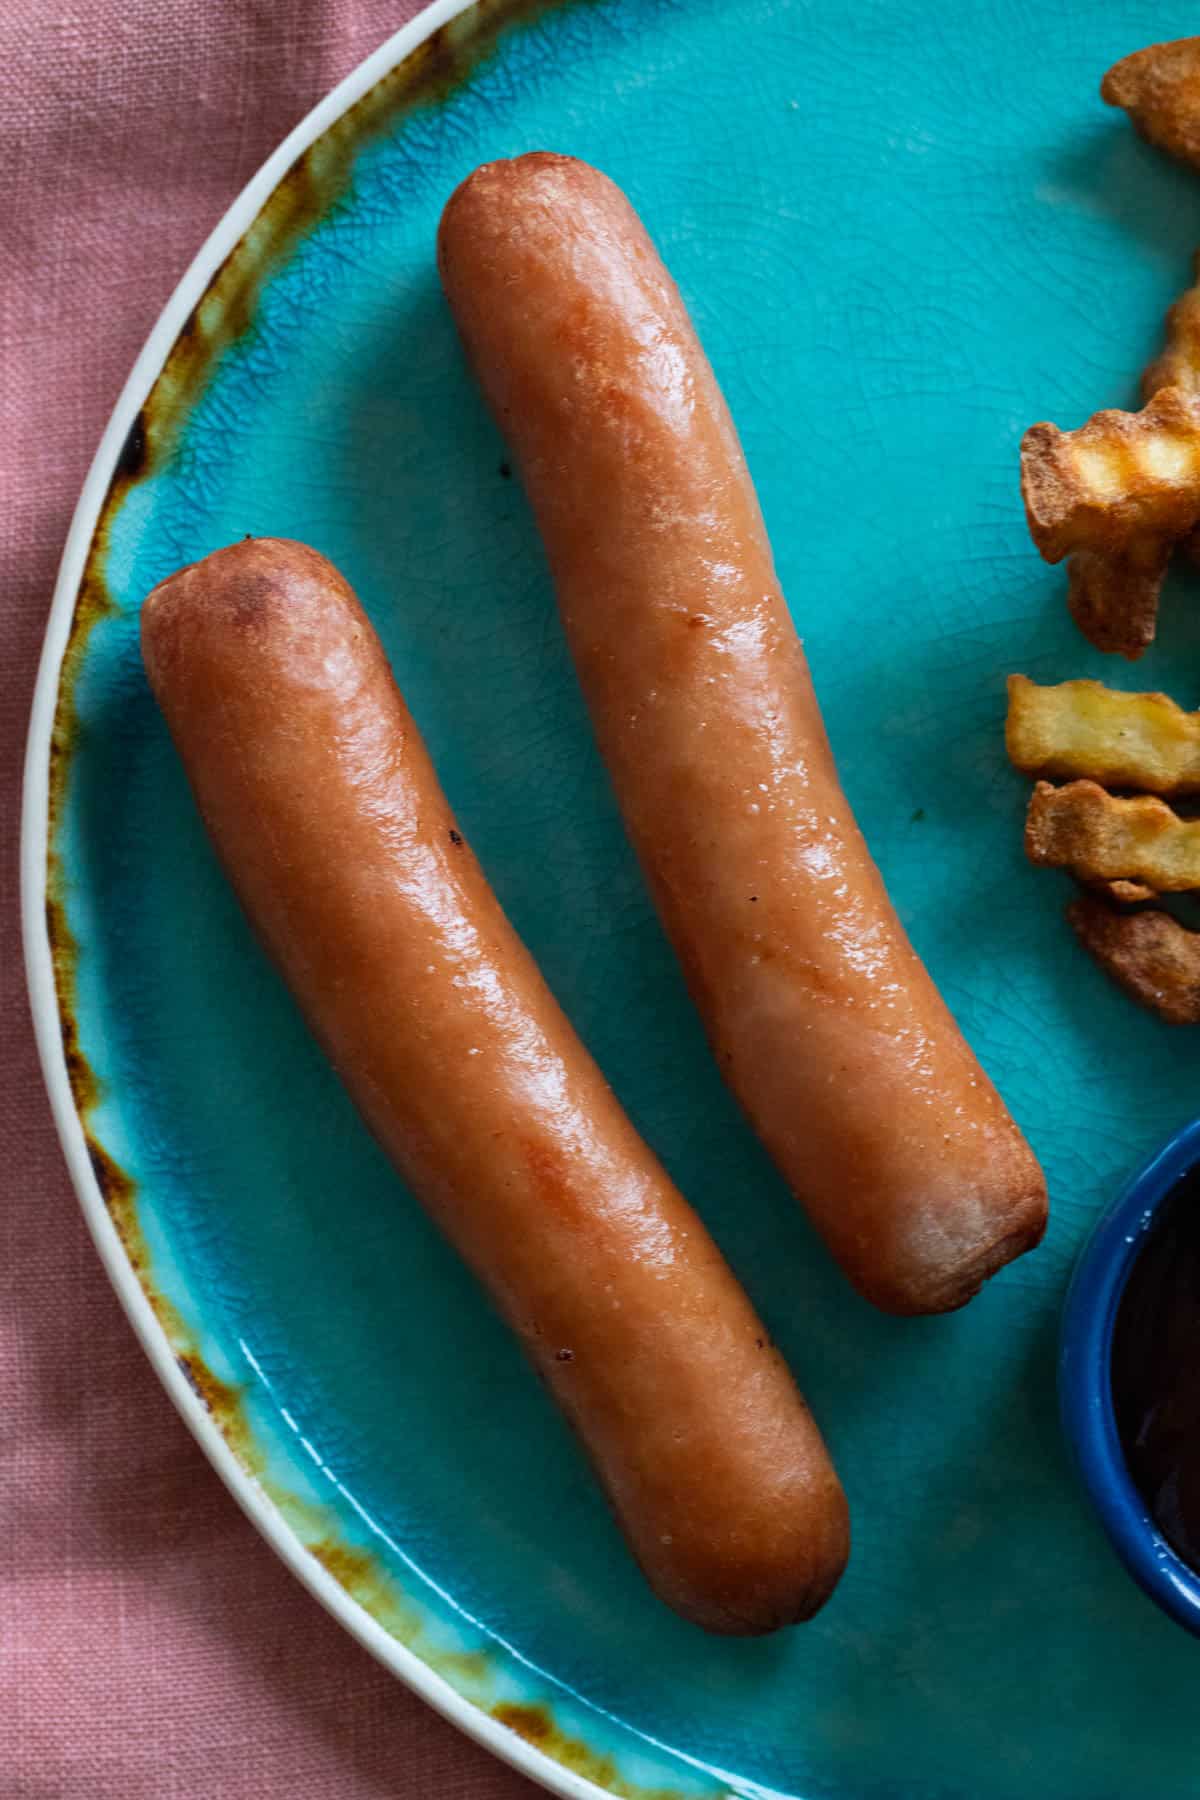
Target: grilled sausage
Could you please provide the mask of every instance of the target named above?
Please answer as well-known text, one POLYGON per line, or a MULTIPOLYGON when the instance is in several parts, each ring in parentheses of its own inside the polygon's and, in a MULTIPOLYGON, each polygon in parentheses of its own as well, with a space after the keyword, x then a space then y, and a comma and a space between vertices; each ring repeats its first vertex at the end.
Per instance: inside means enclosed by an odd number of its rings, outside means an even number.
POLYGON ((567 157, 538 153, 480 167, 451 197, 440 224, 439 260, 444 287, 474 368, 518 462, 548 553, 570 646, 627 825, 723 1071, 773 1157, 851 1280, 880 1307, 899 1313, 937 1312, 962 1305, 995 1270, 1039 1241, 1046 1218, 1045 1180, 906 937, 840 788, 802 649, 782 597, 755 493, 731 419, 677 291, 627 200, 600 172, 567 157))
POLYGON ((374 631, 345 580, 319 554, 295 542, 245 540, 171 576, 147 598, 142 617, 143 659, 220 858, 250 919, 377 1139, 488 1290, 583 1442, 645 1575, 667 1604, 710 1631, 755 1634, 804 1618, 821 1606, 840 1576, 849 1547, 845 1500, 816 1427, 785 1366, 715 1244, 633 1129, 510 926, 454 820, 374 631))

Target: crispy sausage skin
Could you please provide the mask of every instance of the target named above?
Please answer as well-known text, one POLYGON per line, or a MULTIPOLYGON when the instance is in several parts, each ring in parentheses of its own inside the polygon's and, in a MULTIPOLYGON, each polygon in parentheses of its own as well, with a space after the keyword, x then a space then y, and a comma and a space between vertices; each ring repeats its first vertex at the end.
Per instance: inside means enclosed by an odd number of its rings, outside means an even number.
POLYGON ((1039 1241, 1046 1218, 1045 1182, 1031 1152, 965 1042, 903 931, 840 788, 803 653, 781 594, 759 507, 731 419, 678 293, 634 211, 608 178, 572 158, 537 153, 480 167, 451 196, 440 224, 439 261, 444 287, 473 365, 517 460, 545 542, 571 649, 634 845, 725 1074, 768 1149, 853 1283, 886 1311, 934 1313, 962 1305, 995 1270, 1039 1241))
POLYGON ((455 822, 375 633, 350 588, 325 558, 298 543, 266 539, 241 542, 175 574, 151 593, 142 612, 143 659, 221 861, 253 924, 376 1137, 490 1293, 585 1445, 638 1561, 659 1595, 685 1617, 715 1632, 758 1633, 811 1616, 834 1588, 849 1552, 846 1502, 818 1431, 782 1360, 710 1236, 637 1135, 509 924, 455 822))

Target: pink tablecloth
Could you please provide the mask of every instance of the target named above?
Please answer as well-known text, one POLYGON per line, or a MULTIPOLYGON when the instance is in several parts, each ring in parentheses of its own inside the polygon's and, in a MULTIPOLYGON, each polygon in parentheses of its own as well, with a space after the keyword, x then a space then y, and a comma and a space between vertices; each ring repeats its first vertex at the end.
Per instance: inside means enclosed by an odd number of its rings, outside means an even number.
POLYGON ((0 1563, 0 1798, 7 1800, 515 1800, 536 1790, 442 1723, 353 1643, 283 1569, 235 1507, 167 1402, 111 1294, 69 1187, 34 1058, 20 961, 16 861, 21 755, 34 672, 60 550, 86 466, 133 357, 192 252, 266 153, 329 87, 418 8, 413 0, 0 0, 0 507, 0 826, 0 1563))

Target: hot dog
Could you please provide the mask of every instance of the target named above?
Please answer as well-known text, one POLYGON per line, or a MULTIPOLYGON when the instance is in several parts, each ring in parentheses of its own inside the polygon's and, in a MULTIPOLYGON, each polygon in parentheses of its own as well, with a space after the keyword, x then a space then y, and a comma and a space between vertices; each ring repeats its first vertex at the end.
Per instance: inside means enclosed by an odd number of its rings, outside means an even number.
POLYGON ((630 834, 722 1068, 759 1134, 853 1283, 880 1307, 902 1314, 959 1307, 1001 1266, 1039 1241, 1046 1218, 1045 1182, 1031 1152, 969 1049, 903 931, 840 788, 801 646, 782 597, 754 490, 732 422, 677 291, 627 200, 602 174, 574 159, 538 153, 478 168, 449 199, 438 232, 441 278, 471 361, 518 462, 546 547, 575 663, 630 834))
POLYGON ((172 576, 149 595, 142 614, 143 660, 217 851, 252 923, 377 1139, 490 1293, 583 1442, 641 1567, 663 1600, 711 1631, 755 1634, 810 1616, 832 1592, 849 1550, 845 1500, 818 1431, 781 1358, 711 1238, 634 1130, 552 997, 461 836, 374 631, 345 580, 319 554, 295 542, 248 539, 172 576))

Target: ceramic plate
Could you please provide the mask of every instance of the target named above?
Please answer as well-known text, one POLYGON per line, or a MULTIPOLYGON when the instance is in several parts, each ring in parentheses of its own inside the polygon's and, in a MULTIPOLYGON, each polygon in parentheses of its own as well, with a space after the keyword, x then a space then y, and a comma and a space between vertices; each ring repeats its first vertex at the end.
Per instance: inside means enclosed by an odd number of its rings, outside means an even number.
POLYGON ((293 1570, 385 1662, 472 1733, 564 1794, 942 1800, 1185 1795, 1197 1789, 1196 1646, 1137 1594, 1109 1552, 1065 1464, 1052 1391, 1057 1311, 1076 1246, 1122 1176, 1196 1109, 1197 1045, 1129 1005, 1076 949, 1061 918, 1067 883, 1022 861, 1023 784, 1003 757, 1004 675, 1094 675, 1195 700, 1200 614, 1185 579, 1167 590, 1160 643, 1135 671, 1092 653, 1066 618, 1063 577, 1033 554, 1017 499, 1016 450, 1023 426, 1129 402, 1200 234, 1200 182, 1157 156, 1096 98, 1099 75, 1118 54, 1196 25, 1184 0, 605 0, 554 6, 435 6, 324 103, 233 206, 168 307, 130 379, 79 506, 50 623, 29 761, 25 885, 33 1003, 59 1128, 99 1248, 156 1368, 222 1475, 293 1570), (479 1293, 378 1154, 253 941, 212 857, 138 660, 137 607, 159 577, 246 532, 310 540, 347 572, 375 620, 455 806, 510 914, 638 1125, 717 1234, 800 1376, 845 1477, 857 1533, 849 1575, 817 1622, 766 1641, 710 1640, 661 1608, 632 1566, 576 1446, 479 1293), (538 146, 579 153, 626 187, 676 274, 739 422, 849 794, 912 936, 1048 1169, 1054 1209, 1048 1240, 959 1315, 914 1323, 875 1316, 839 1279, 721 1087, 629 851, 584 718, 528 508, 466 370, 434 274, 434 227, 444 199, 474 163, 538 146))

